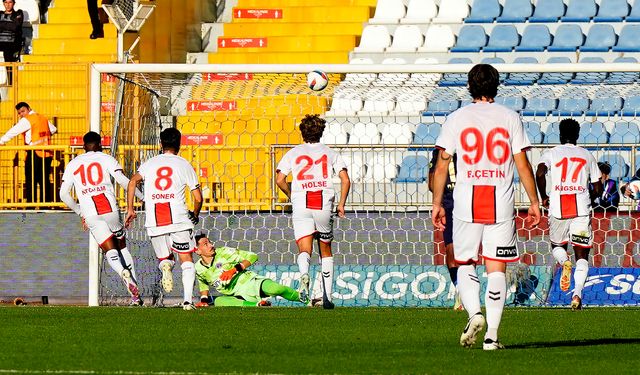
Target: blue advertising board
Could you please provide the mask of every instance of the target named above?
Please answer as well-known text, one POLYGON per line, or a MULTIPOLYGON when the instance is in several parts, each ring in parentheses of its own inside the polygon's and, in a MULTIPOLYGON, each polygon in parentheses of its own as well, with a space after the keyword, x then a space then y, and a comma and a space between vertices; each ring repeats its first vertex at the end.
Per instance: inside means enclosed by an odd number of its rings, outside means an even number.
MULTIPOLYGON (((640 301, 640 268, 634 268, 602 267, 600 268, 590 267, 582 295, 583 304, 595 306, 622 305, 637 305, 640 301)), ((566 293, 560 290, 559 282, 561 270, 557 268, 553 281, 548 300, 550 305, 569 305, 574 291, 574 282, 572 277, 570 289, 566 293)))

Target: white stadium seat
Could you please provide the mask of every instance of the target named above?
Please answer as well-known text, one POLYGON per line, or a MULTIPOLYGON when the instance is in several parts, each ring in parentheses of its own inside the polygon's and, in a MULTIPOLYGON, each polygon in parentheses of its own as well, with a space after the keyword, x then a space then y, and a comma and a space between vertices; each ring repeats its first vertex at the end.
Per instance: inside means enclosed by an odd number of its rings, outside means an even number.
POLYGON ((417 48, 423 46, 424 38, 419 27, 416 25, 401 25, 396 28, 393 37, 393 41, 391 46, 386 48, 386 52, 405 52, 409 53, 416 52, 417 48))
POLYGON ((414 24, 421 23, 430 23, 432 18, 436 17, 437 13, 437 7, 433 0, 410 0, 408 5, 406 14, 404 18, 400 19, 400 23, 414 24))
POLYGON ((418 52, 447 52, 455 43, 455 36, 450 26, 446 25, 431 25, 427 30, 425 36, 425 41, 424 46, 418 48, 418 52))
POLYGON ((377 128, 376 124, 372 123, 366 123, 359 122, 354 125, 349 136, 348 144, 353 145, 380 144, 380 135, 377 128))
POLYGON ((327 124, 327 125, 324 131, 323 135, 321 139, 321 143, 330 145, 339 144, 347 144, 347 133, 342 125, 338 122, 331 122, 327 124))
POLYGON ((392 123, 385 123, 382 130, 381 144, 403 144, 410 145, 413 139, 413 134, 411 130, 413 126, 407 123, 402 124, 392 123))
POLYGON ((437 17, 431 20, 434 23, 461 23, 463 19, 469 15, 469 6, 466 0, 447 0, 445 1, 441 1, 439 11, 437 17))
POLYGON ((363 31, 359 46, 354 48, 354 52, 383 52, 385 48, 391 44, 391 37, 387 28, 382 25, 367 25, 363 31))
POLYGON ((405 17, 406 11, 405 5, 402 0, 378 0, 374 16, 373 18, 369 20, 369 24, 393 24, 398 23, 401 18, 405 17))

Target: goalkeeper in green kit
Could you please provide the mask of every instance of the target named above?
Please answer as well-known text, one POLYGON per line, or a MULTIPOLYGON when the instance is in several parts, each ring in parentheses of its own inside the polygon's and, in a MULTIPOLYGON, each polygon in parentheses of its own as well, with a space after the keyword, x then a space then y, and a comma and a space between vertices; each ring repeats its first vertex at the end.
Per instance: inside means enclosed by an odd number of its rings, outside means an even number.
POLYGON ((196 253, 201 257, 196 263, 196 275, 198 280, 201 299, 195 307, 206 307, 212 303, 216 306, 267 306, 271 304, 261 298, 276 296, 280 296, 290 301, 297 301, 306 305, 308 301, 301 300, 298 292, 290 287, 281 285, 268 278, 258 275, 248 269, 259 257, 254 253, 227 247, 221 247, 216 249, 204 234, 195 235, 197 249, 196 253), (212 298, 209 294, 210 285, 222 295, 212 298))

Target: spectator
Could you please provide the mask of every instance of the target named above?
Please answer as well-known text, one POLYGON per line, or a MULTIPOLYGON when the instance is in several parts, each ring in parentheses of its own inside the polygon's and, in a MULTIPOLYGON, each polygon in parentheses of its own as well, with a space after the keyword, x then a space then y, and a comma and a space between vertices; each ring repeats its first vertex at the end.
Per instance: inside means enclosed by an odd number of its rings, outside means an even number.
POLYGON ((90 35, 90 39, 104 38, 104 32, 103 25, 100 19, 99 13, 98 0, 87 0, 87 4, 88 12, 90 17, 93 30, 90 35))
POLYGON ((602 174, 600 180, 603 185, 603 191, 601 196, 594 196, 593 184, 589 184, 589 188, 592 198, 592 207, 597 210, 616 210, 619 204, 620 199, 620 195, 618 191, 617 184, 615 180, 609 178, 611 171, 611 166, 605 162, 599 162, 598 166, 602 174))
POLYGON ((39 0, 38 3, 39 3, 40 19, 40 23, 44 24, 47 23, 47 15, 49 6, 51 2, 51 0, 39 0))
POLYGON ((3 52, 5 62, 14 62, 18 61, 19 53, 22 47, 22 27, 24 16, 22 10, 14 10, 15 0, 3 0, 5 11, 0 14, 0 48, 3 52))
MULTIPOLYGON (((53 154, 52 150, 36 150, 28 150, 25 162, 25 174, 24 197, 27 203, 40 202, 53 202, 54 190, 53 184, 50 179, 53 154), (37 185, 40 185, 39 200, 35 199, 37 185)), ((49 145, 51 135, 55 134, 57 130, 55 126, 49 122, 45 116, 39 114, 32 110, 26 102, 19 102, 15 107, 18 113, 20 120, 0 138, 0 145, 4 145, 10 140, 20 134, 23 134, 25 145, 49 145)))
MULTIPOLYGON (((620 194, 632 199, 635 199, 634 193, 629 187, 629 183, 626 183, 621 185, 620 190, 620 194)), ((640 181, 640 169, 638 169, 632 177, 630 181, 628 182, 639 181, 640 181)), ((635 208, 636 210, 640 210, 640 200, 637 200, 636 206, 635 208)))

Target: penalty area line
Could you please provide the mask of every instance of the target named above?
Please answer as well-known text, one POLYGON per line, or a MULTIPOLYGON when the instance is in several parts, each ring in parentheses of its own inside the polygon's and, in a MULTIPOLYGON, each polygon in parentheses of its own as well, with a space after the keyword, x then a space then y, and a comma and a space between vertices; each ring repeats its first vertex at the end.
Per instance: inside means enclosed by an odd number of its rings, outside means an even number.
POLYGON ((110 371, 106 370, 102 371, 88 370, 41 370, 19 369, 0 369, 0 374, 69 374, 82 375, 86 374, 91 375, 93 374, 98 375, 105 374, 128 375, 210 375, 214 373, 206 372, 192 372, 170 371, 110 371))

